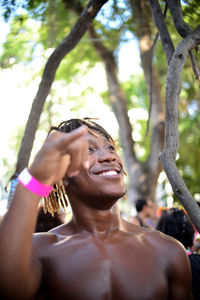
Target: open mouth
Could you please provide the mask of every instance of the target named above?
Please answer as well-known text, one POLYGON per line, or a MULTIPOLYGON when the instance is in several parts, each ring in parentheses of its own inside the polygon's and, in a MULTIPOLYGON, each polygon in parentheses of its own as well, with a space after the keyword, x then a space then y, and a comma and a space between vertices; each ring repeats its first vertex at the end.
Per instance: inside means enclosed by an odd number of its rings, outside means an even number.
POLYGON ((111 177, 115 176, 114 177, 118 175, 119 176, 121 174, 122 170, 121 168, 117 166, 115 167, 111 166, 113 167, 107 167, 97 169, 99 170, 94 171, 94 174, 102 177, 104 176, 111 177))

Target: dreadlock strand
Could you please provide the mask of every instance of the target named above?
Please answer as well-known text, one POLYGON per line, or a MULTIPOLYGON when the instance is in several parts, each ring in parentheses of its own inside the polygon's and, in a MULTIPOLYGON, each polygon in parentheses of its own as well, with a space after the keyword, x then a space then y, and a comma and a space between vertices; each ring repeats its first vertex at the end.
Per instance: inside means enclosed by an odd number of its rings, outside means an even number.
POLYGON ((60 213, 60 209, 59 200, 58 198, 55 200, 58 200, 54 203, 56 204, 56 212, 59 213, 60 213))
POLYGON ((63 206, 64 212, 65 210, 68 206, 68 202, 65 189, 64 185, 62 185, 61 188, 62 200, 63 206))
POLYGON ((65 187, 62 180, 60 182, 60 188, 61 196, 63 204, 63 209, 66 210, 64 209, 68 206, 68 202, 66 196, 66 192, 65 187))
POLYGON ((128 200, 126 195, 124 195, 123 198, 126 202, 128 200))
POLYGON ((55 184, 54 187, 48 198, 48 210, 52 215, 53 217, 54 215, 54 213, 56 210, 57 194, 55 190, 55 184))
POLYGON ((61 206, 64 210, 65 212, 65 206, 63 200, 63 193, 62 188, 60 183, 59 182, 58 189, 58 194, 59 202, 61 205, 61 206))
POLYGON ((52 198, 51 204, 52 206, 53 211, 56 212, 57 210, 57 196, 56 198, 52 198))
POLYGON ((46 210, 47 211, 53 216, 53 214, 51 206, 51 198, 52 196, 51 195, 47 197, 46 210))
POLYGON ((65 213, 65 204, 62 198, 62 195, 59 200, 60 202, 60 204, 62 208, 64 211, 65 213))
POLYGON ((55 186, 55 192, 54 190, 55 196, 56 197, 52 197, 52 201, 51 201, 54 212, 59 212, 59 186, 57 183, 55 186))
POLYGON ((48 199, 48 201, 46 207, 48 212, 52 214, 52 207, 51 203, 52 199, 52 194, 50 194, 47 199, 48 199))
POLYGON ((48 199, 48 197, 44 197, 43 200, 43 210, 45 214, 47 213, 48 199))
POLYGON ((94 136, 98 138, 100 136, 94 132, 94 131, 89 128, 88 127, 88 132, 92 134, 94 136))
POLYGON ((126 177, 127 175, 127 174, 125 170, 123 168, 123 173, 126 177))
POLYGON ((95 123, 88 121, 92 119, 80 119, 82 118, 78 119, 81 121, 81 124, 85 124, 90 126, 93 127, 94 127, 94 124, 95 123))

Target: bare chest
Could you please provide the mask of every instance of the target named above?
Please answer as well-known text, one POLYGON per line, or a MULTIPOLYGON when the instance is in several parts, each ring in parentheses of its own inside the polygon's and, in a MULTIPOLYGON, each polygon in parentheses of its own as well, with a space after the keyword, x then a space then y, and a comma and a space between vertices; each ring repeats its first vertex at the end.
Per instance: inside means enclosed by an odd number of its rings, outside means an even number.
POLYGON ((54 244, 46 254, 44 262, 43 290, 48 299, 52 299, 56 297, 56 299, 91 300, 111 299, 136 300, 167 299, 168 282, 164 268, 161 261, 153 250, 148 247, 141 245, 133 244, 126 240, 122 243, 112 243, 102 244, 95 240, 88 239, 84 240, 75 240, 54 244))

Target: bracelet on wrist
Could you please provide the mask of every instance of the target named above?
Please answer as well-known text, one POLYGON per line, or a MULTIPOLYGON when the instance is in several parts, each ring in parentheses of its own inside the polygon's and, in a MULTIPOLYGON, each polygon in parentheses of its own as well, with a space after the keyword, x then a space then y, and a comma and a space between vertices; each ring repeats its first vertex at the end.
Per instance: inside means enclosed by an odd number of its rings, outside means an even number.
POLYGON ((19 174, 18 179, 18 181, 25 187, 30 191, 33 193, 38 195, 42 197, 47 197, 50 193, 53 187, 42 183, 38 181, 38 180, 33 177, 32 176, 29 172, 27 168, 26 168, 19 174))

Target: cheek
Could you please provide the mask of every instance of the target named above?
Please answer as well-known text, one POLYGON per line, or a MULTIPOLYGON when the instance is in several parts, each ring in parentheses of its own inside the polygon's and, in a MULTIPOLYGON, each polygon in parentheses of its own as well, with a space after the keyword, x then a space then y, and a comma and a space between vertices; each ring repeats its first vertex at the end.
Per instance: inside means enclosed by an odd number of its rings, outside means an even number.
POLYGON ((68 188, 76 193, 80 193, 84 191, 90 191, 92 186, 94 185, 91 181, 89 177, 87 172, 85 171, 81 171, 78 175, 74 177, 69 179, 69 186, 68 188))

